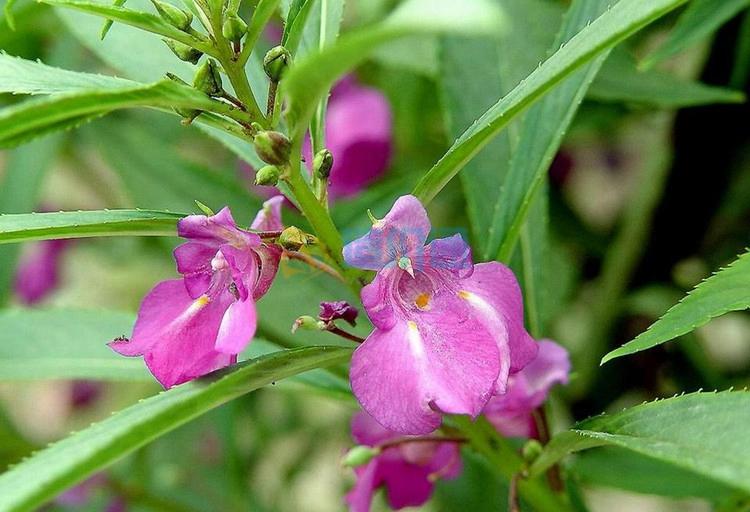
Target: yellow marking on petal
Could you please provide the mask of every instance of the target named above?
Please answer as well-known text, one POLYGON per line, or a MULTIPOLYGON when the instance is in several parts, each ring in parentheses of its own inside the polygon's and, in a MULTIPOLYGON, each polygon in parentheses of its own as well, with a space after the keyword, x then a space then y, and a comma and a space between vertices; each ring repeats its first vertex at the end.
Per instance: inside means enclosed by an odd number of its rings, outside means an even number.
POLYGON ((206 295, 203 295, 196 299, 195 303, 200 307, 202 307, 206 305, 210 302, 210 298, 206 295))
POLYGON ((410 330, 414 331, 418 331, 418 329, 417 324, 413 321, 408 321, 407 324, 410 330))
POLYGON ((424 310, 429 309, 430 295, 426 293, 422 293, 417 296, 415 300, 415 304, 419 309, 424 310))
POLYGON ((469 301, 473 300, 473 295, 472 293, 467 291, 462 290, 458 292, 458 296, 463 299, 469 301))

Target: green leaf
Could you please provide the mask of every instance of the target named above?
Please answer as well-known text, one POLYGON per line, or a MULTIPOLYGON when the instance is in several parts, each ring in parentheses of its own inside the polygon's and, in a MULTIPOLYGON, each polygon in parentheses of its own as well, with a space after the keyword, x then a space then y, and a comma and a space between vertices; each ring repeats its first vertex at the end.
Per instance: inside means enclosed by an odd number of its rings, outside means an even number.
POLYGON ((610 102, 622 102, 643 105, 652 105, 664 108, 677 108, 716 103, 735 103, 744 101, 744 96, 742 92, 720 87, 711 86, 695 81, 683 80, 670 73, 655 70, 639 71, 634 60, 624 51, 616 51, 610 55, 588 91, 588 97, 595 100, 610 102))
MULTIPOLYGON (((493 106, 462 135, 416 186, 414 194, 425 203, 429 202, 486 144, 521 112, 548 92, 563 79, 587 63, 651 22, 687 1, 685 0, 656 0, 648 2, 637 0, 622 0, 577 34, 522 82, 493 106)), ((517 211, 506 225, 520 227, 525 211, 517 211)), ((523 196, 530 199, 533 195, 533 187, 523 196)), ((527 200, 521 204, 529 204, 527 200)))
POLYGON ((15 214, 0 215, 0 244, 36 240, 109 236, 176 236, 177 221, 186 215, 182 214, 159 211, 139 210, 104 210, 100 211, 78 211, 47 213, 15 214))
POLYGON ((667 39, 659 48, 642 60, 641 64, 642 68, 649 68, 691 46, 710 35, 742 10, 750 5, 750 0, 693 0, 681 15, 675 27, 667 39))
POLYGON ((249 47, 254 48, 264 28, 275 12, 281 0, 259 0, 254 10, 249 24, 248 31, 244 44, 249 47))
POLYGON ((45 65, 41 63, 0 53, 0 93, 29 94, 49 94, 77 92, 95 89, 105 89, 109 90, 122 88, 126 89, 141 85, 132 81, 110 76, 72 71, 45 65))
POLYGON ((531 476, 539 475, 568 453, 603 445, 612 445, 627 449, 699 474, 738 489, 750 492, 750 445, 747 441, 747 425, 750 420, 750 392, 723 392, 719 393, 696 393, 639 405, 618 413, 600 416, 578 423, 574 429, 554 437, 530 469, 531 476))
POLYGON ((68 94, 59 94, 31 100, 0 110, 0 148, 13 146, 51 131, 70 127, 118 109, 137 107, 146 107, 170 110, 174 107, 178 107, 211 110, 223 104, 214 101, 198 91, 170 80, 166 80, 152 84, 127 87, 117 86, 111 90, 97 89, 68 94))
POLYGON ((123 357, 110 349, 106 343, 121 335, 129 335, 135 317, 130 313, 109 311, 13 309, 0 312, 0 381, 51 379, 84 379, 153 382, 153 378, 147 370, 141 359, 123 357))
POLYGON ((347 361, 351 355, 351 349, 336 347, 310 347, 274 353, 255 359, 180 386, 140 402, 39 452, 0 476, 0 510, 15 512, 33 509, 57 494, 117 460, 191 420, 237 397, 274 382, 309 370, 347 361))
POLYGON ((615 358, 642 351, 690 332, 706 323, 711 319, 728 312, 750 308, 750 251, 745 253, 727 267, 704 281, 693 290, 679 303, 674 306, 661 318, 633 340, 604 356, 601 362, 603 364, 615 358))
MULTIPOLYGON (((28 212, 38 207, 40 199, 40 193, 45 176, 60 148, 62 138, 56 136, 44 138, 12 151, 8 153, 0 186, 0 203, 4 212, 11 213, 28 212)), ((12 245, 0 246, 0 303, 4 303, 10 292, 13 279, 15 273, 19 247, 12 245)))
POLYGON ((136 11, 116 5, 110 5, 82 0, 38 0, 50 5, 74 9, 107 19, 116 21, 175 40, 192 47, 212 56, 216 56, 212 46, 199 40, 185 32, 181 31, 158 16, 147 12, 136 11))
POLYGON ((317 3, 316 0, 292 0, 288 13, 286 17, 281 43, 292 55, 295 55, 302 39, 307 23, 308 18, 312 9, 313 5, 317 3))
POLYGON ((449 0, 409 0, 402 4, 382 23, 346 34, 334 44, 301 60, 289 70, 282 83, 282 89, 289 99, 289 116, 295 129, 295 135, 300 135, 306 128, 319 100, 337 79, 347 71, 361 62, 378 47, 391 41, 411 35, 447 32, 482 34, 497 32, 502 26, 503 20, 499 11, 489 0, 466 0, 459 5, 449 0))

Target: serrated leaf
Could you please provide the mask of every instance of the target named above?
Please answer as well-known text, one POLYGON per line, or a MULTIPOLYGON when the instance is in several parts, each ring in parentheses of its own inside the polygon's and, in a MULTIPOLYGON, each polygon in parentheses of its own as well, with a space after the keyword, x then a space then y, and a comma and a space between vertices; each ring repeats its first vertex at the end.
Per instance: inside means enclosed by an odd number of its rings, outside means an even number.
POLYGON ((77 125, 114 110, 135 107, 145 107, 170 110, 175 107, 211 110, 217 103, 195 89, 178 84, 170 80, 166 80, 152 84, 143 84, 125 88, 118 85, 111 90, 103 89, 88 90, 75 93, 54 95, 42 98, 37 98, 0 110, 0 148, 13 146, 52 130, 57 130, 77 125))
MULTIPOLYGON (((656 0, 648 2, 637 0, 622 0, 577 34, 522 82, 493 106, 453 144, 448 151, 419 182, 413 192, 422 202, 427 203, 496 135, 520 113, 548 92, 563 79, 651 22, 684 3, 687 0, 656 0)), ((515 212, 507 226, 519 226, 525 213, 523 209, 515 212)), ((530 198, 533 194, 533 186, 525 196, 530 198)))
POLYGON ((579 423, 571 430, 554 437, 530 469, 531 476, 540 475, 549 467, 570 452, 606 445, 618 446, 691 471, 738 489, 750 492, 750 445, 747 441, 747 425, 750 420, 750 392, 696 393, 639 405, 618 413, 600 416, 579 423))
POLYGON ((731 311, 742 310, 750 307, 750 251, 742 255, 726 268, 718 272, 701 283, 680 302, 674 306, 662 317, 644 332, 631 341, 604 356, 601 365, 616 358, 642 351, 690 332, 706 323, 711 319, 731 311))
POLYGON ((588 97, 597 101, 622 102, 639 105, 652 105, 664 108, 677 108, 717 103, 735 103, 744 101, 744 94, 740 91, 707 85, 697 81, 683 80, 669 73, 657 70, 639 71, 633 58, 624 51, 615 50, 606 61, 588 91, 588 97))
POLYGON ((649 68, 691 46, 710 35, 742 10, 750 5, 750 0, 693 0, 681 15, 675 27, 667 39, 660 47, 641 61, 642 68, 649 68))
POLYGON ((140 402, 37 453, 0 476, 0 511, 15 512, 30 510, 122 457, 187 422, 235 398, 276 381, 310 370, 348 361, 352 349, 337 347, 310 347, 279 352, 255 359, 180 386, 140 402))
POLYGON ((459 5, 449 0, 408 0, 397 8, 384 22, 346 34, 334 44, 299 61, 289 71, 282 83, 282 90, 289 99, 289 116, 295 129, 296 135, 300 135, 306 128, 320 99, 339 77, 362 61, 379 46, 398 39, 412 35, 445 32, 476 34, 485 34, 500 30, 504 21, 499 10, 488 0, 466 0, 459 5))
POLYGON ((176 229, 177 222, 186 215, 161 211, 137 210, 104 210, 100 211, 79 211, 21 214, 8 214, 0 215, 0 244, 36 240, 109 236, 177 236, 176 229))

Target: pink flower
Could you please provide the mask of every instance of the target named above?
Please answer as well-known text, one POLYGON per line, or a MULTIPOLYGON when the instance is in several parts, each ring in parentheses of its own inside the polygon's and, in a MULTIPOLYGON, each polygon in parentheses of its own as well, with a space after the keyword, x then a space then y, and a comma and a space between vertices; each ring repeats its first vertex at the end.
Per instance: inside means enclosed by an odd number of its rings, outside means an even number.
POLYGON ((423 434, 433 431, 440 425, 442 413, 477 416, 493 394, 504 392, 509 375, 520 370, 535 357, 537 346, 523 327, 523 308, 520 288, 512 272, 502 264, 495 262, 473 265, 470 249, 459 235, 436 240, 424 245, 431 227, 425 209, 414 196, 404 196, 398 199, 386 217, 376 222, 368 234, 344 247, 344 259, 354 267, 379 271, 374 280, 362 290, 362 303, 375 328, 353 355, 350 374, 352 389, 363 408, 387 429, 406 434, 423 434))
POLYGON ((60 277, 60 265, 62 256, 70 240, 46 240, 33 245, 28 253, 22 257, 15 276, 14 289, 21 302, 27 305, 32 305, 41 301, 58 286, 60 277))
POLYGON ((559 345, 549 340, 541 340, 539 344, 538 355, 531 363, 518 373, 510 377, 506 394, 493 397, 486 406, 483 413, 501 434, 510 437, 524 437, 529 438, 536 437, 537 432, 533 416, 533 411, 544 403, 551 388, 556 384, 567 384, 571 367, 567 351, 559 345))
POLYGON ((263 206, 256 216, 250 227, 254 230, 259 231, 279 231, 284 229, 281 214, 281 209, 282 205, 286 199, 281 195, 275 195, 263 203, 263 206))
POLYGON ((264 244, 258 235, 238 228, 227 207, 213 216, 193 215, 180 220, 177 234, 189 240, 174 251, 178 270, 183 276, 183 280, 168 280, 157 284, 144 299, 141 305, 131 339, 115 340, 109 346, 124 356, 143 356, 150 371, 166 389, 235 363, 238 355, 249 343, 256 330, 255 301, 267 292, 277 271, 282 250, 277 246, 264 244))
MULTIPOLYGON (((54 500, 55 504, 65 507, 71 507, 76 509, 80 509, 89 505, 95 494, 107 486, 107 477, 101 473, 97 473, 76 486, 69 489, 62 493, 54 500)), ((103 512, 125 512, 127 508, 124 500, 119 497, 114 497, 109 502, 103 512)))
MULTIPOLYGON (((374 493, 381 487, 385 488, 388 502, 391 508, 398 509, 410 506, 419 506, 425 503, 432 493, 435 481, 440 478, 450 479, 455 478, 460 474, 462 468, 459 445, 454 442, 430 442, 419 441, 402 443, 385 449, 368 463, 355 469, 356 477, 356 484, 346 498, 352 512, 369 512, 374 493)), ((357 444, 375 447, 402 437, 397 433, 389 431, 381 427, 374 419, 364 412, 360 412, 352 419, 352 434, 357 444)))
POLYGON ((339 319, 342 319, 351 325, 355 327, 357 318, 359 311, 355 308, 345 301, 334 301, 332 302, 320 302, 320 312, 318 316, 319 319, 325 322, 332 322, 339 319))

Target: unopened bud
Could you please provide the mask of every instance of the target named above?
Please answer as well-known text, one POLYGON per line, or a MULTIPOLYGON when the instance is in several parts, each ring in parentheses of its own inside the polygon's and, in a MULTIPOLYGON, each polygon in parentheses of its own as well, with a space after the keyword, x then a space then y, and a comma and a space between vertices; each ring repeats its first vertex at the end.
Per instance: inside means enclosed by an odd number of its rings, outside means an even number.
POLYGON ((157 0, 151 0, 152 3, 161 17, 171 25, 182 31, 188 31, 193 20, 193 16, 191 12, 184 11, 168 3, 157 0))
POLYGON ((222 93, 222 79, 216 62, 212 59, 207 59, 199 68, 194 79, 193 86, 197 89, 211 96, 215 96, 222 93))
POLYGON ((263 63, 264 69, 268 77, 273 81, 278 82, 281 78, 284 72, 291 62, 291 55, 285 47, 281 46, 276 46, 267 52, 264 58, 263 63))
POLYGON ((342 460, 342 466, 347 467, 356 468, 367 464, 374 458, 380 454, 380 450, 378 448, 360 445, 358 445, 349 450, 344 456, 342 460))
POLYGON ((298 251, 304 246, 309 244, 310 240, 307 235, 300 229, 294 226, 290 226, 282 231, 278 239, 278 243, 285 249, 291 251, 298 251))
POLYGON ((543 446, 537 439, 531 439, 525 443, 522 449, 522 456, 525 461, 530 464, 534 462, 541 454, 543 450, 543 446))
POLYGON ((288 163, 291 151, 291 144, 288 138, 283 133, 272 131, 259 131, 254 138, 254 145, 257 155, 265 162, 274 165, 282 165, 288 163))
POLYGON ((295 333, 298 329, 307 330, 322 330, 325 326, 322 322, 310 316, 299 316, 295 321, 292 327, 292 333, 295 333))
POLYGON ((222 35, 228 40, 232 42, 238 42, 243 38, 247 31, 247 24, 235 13, 233 14, 229 13, 222 26, 222 35))
POLYGON ((197 63, 203 54, 202 52, 180 42, 169 39, 164 39, 164 41, 173 53, 181 60, 195 64, 197 63))
POLYGON ((200 110, 180 108, 174 108, 175 112, 182 117, 181 123, 186 126, 191 124, 196 117, 201 114, 200 110))
POLYGON ((268 165, 263 167, 256 172, 255 179, 255 185, 272 186, 276 186, 278 182, 281 175, 281 170, 277 167, 273 165, 268 165))
POLYGON ((313 161, 313 170, 316 176, 322 179, 327 179, 330 175, 331 170, 333 166, 333 154, 327 149, 323 149, 315 154, 313 161))

